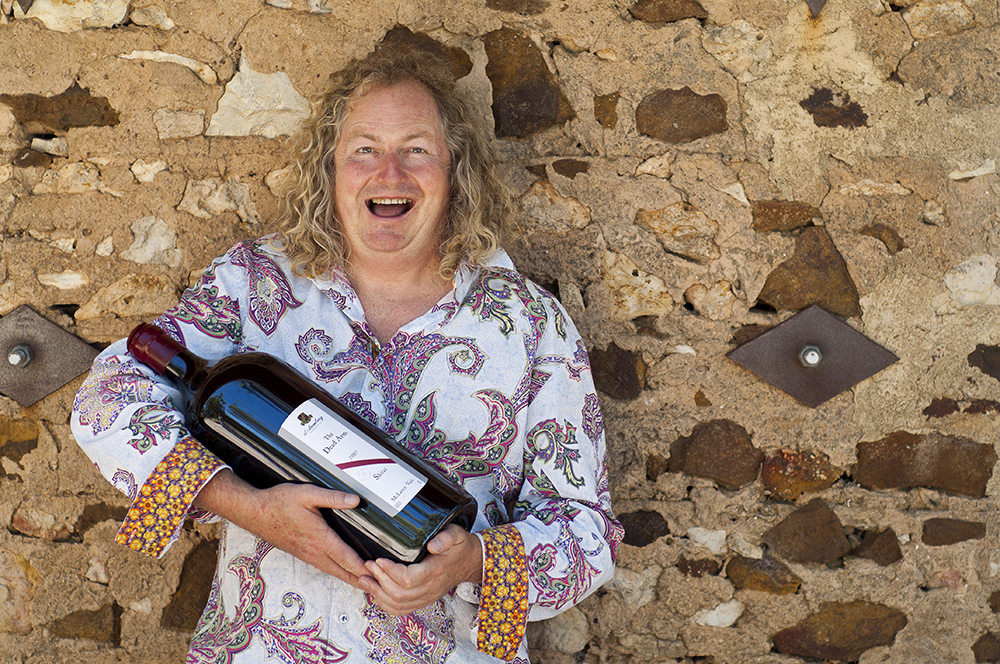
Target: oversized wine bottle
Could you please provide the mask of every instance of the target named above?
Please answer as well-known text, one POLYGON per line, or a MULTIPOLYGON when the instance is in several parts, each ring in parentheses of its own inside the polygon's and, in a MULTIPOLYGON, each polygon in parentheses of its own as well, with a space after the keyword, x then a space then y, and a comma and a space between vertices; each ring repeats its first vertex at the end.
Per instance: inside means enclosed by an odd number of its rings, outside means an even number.
POLYGON ((140 324, 130 334, 126 345, 133 356, 154 371, 186 387, 193 394, 187 423, 192 434, 247 482, 261 489, 283 482, 310 483, 360 496, 360 505, 350 510, 323 510, 328 523, 363 559, 388 558, 408 564, 422 559, 428 542, 451 521, 470 530, 477 509, 474 498, 442 473, 401 446, 288 365, 265 353, 253 352, 228 356, 212 367, 153 324, 140 324))

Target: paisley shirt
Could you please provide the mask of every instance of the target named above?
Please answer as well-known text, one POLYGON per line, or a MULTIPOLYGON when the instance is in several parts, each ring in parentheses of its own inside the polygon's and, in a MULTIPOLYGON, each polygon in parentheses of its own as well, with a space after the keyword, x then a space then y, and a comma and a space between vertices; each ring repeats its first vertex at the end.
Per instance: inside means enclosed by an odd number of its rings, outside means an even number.
MULTIPOLYGON (((484 544, 484 583, 464 583, 429 607, 399 618, 387 614, 363 592, 324 574, 232 524, 223 522, 216 574, 209 600, 190 645, 189 662, 368 662, 412 664, 526 661, 525 621, 549 618, 577 603, 611 577, 622 530, 611 511, 602 420, 584 346, 557 299, 519 274, 501 250, 484 268, 461 267, 454 276, 454 289, 427 313, 400 329, 387 345, 381 347, 367 326, 361 304, 342 272, 319 280, 294 275, 286 258, 265 239, 239 244, 213 263, 175 306, 155 322, 196 354, 211 361, 250 350, 273 354, 332 393, 357 413, 463 485, 478 501, 474 531, 484 544)), ((185 397, 174 386, 131 357, 121 340, 102 352, 76 398, 72 420, 75 437, 103 475, 134 501, 117 538, 122 545, 158 558, 178 536, 186 518, 214 519, 191 506, 196 493, 224 465, 188 434, 184 422, 185 397)))

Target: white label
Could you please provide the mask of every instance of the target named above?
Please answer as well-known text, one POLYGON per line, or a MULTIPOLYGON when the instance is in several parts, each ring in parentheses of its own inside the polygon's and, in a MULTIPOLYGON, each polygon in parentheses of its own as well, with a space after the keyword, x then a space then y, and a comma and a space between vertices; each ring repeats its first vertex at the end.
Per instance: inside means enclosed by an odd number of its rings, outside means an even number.
POLYGON ((427 480, 402 464, 390 454, 372 444, 367 436, 317 400, 312 399, 301 404, 284 421, 279 432, 282 438, 293 443, 315 462, 352 488, 361 496, 376 505, 391 517, 395 517, 423 487, 427 480))

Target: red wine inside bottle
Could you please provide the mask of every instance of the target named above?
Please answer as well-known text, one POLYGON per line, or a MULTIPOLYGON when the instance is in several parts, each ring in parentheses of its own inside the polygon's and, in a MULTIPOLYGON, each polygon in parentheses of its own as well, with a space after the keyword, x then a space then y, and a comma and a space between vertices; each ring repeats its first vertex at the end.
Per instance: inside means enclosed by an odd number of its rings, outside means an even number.
POLYGON ((360 504, 351 510, 323 510, 327 523, 364 559, 388 558, 401 563, 417 562, 425 555, 427 543, 451 521, 470 530, 477 510, 475 499, 460 486, 342 404, 337 399, 281 361, 264 353, 252 352, 228 356, 213 367, 154 325, 142 324, 133 329, 126 344, 131 354, 154 371, 183 385, 193 394, 188 421, 190 433, 253 487, 266 488, 282 482, 310 483, 360 496, 360 504))

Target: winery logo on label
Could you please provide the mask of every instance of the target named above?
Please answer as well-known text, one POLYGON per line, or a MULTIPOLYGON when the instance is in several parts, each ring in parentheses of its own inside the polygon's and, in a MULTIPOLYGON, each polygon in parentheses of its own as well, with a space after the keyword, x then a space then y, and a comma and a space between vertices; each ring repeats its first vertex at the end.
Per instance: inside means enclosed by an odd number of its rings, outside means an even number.
POLYGON ((298 418, 299 422, 304 426, 308 424, 313 418, 313 416, 307 413, 299 413, 298 418))

